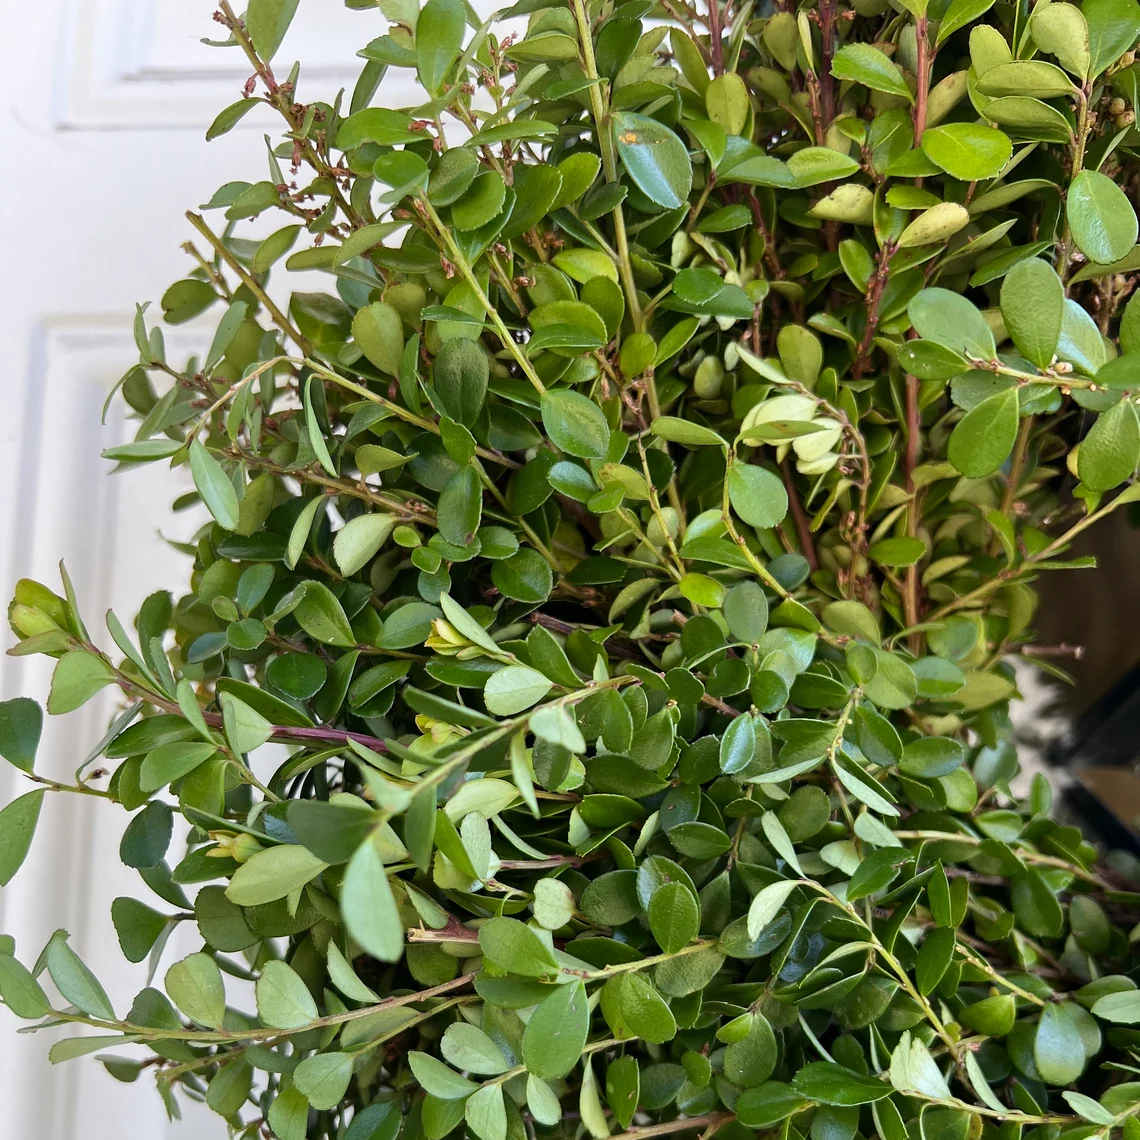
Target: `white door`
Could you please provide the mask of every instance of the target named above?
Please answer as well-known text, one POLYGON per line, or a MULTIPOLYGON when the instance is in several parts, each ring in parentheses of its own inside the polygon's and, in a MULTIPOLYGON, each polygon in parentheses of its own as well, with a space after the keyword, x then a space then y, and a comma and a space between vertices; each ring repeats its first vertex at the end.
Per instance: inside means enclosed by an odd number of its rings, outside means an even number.
MULTIPOLYGON (((157 477, 157 470, 111 477, 99 451, 132 431, 116 407, 102 429, 99 410, 112 384, 136 358, 130 327, 136 301, 157 302, 165 288, 192 267, 179 245, 195 236, 183 217, 228 180, 264 178, 262 133, 278 129, 268 109, 253 111, 233 133, 207 145, 203 132, 218 110, 237 99, 248 74, 240 52, 206 48, 198 40, 218 37, 211 0, 0 0, 5 58, 0 69, 0 144, 7 191, 0 231, 0 342, 4 347, 0 387, 0 537, 0 599, 6 607, 15 579, 29 575, 58 589, 57 560, 65 558, 92 635, 104 637, 102 615, 112 607, 127 624, 148 592, 185 583, 189 567, 157 534, 184 538, 194 523, 168 511, 179 484, 157 477)), ((0 892, 0 931, 14 935, 23 960, 33 960, 54 929, 65 927, 122 1012, 146 981, 146 966, 123 962, 108 911, 113 897, 146 889, 115 858, 125 818, 119 807, 94 798, 48 795, 32 854, 11 885, 0 892)), ((212 1139, 226 1135, 220 1119, 181 1098, 186 1120, 170 1126, 149 1077, 119 1085, 90 1057, 52 1068, 47 1061, 49 1034, 15 1037, 16 1021, 0 1009, 0 1136, 23 1140, 212 1139)), ((385 28, 379 12, 347 12, 341 0, 305 0, 278 58, 303 56, 310 97, 330 98, 355 79, 353 51, 385 28)), ((105 726, 114 703, 109 699, 47 726, 37 765, 41 773, 67 782, 105 726)), ((42 662, 0 657, 0 696, 46 696, 49 673, 42 662)), ((167 338, 172 358, 202 349, 205 332, 184 325, 167 338)), ((0 761, 0 804, 31 785, 0 761)))

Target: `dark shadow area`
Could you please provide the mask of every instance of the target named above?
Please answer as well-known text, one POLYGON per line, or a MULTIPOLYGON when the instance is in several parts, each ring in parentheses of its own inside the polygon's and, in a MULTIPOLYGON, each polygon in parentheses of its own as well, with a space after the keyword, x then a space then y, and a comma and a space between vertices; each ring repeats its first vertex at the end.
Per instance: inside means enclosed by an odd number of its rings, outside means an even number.
POLYGON ((1136 771, 1140 748, 1140 616, 1140 532, 1122 512, 1082 535, 1068 556, 1095 555, 1097 570, 1046 573, 1037 583, 1040 597, 1037 626, 1040 646, 1075 645, 1084 648, 1080 659, 1065 658, 1061 663, 1075 678, 1074 686, 1056 685, 1054 691, 1057 710, 1072 719, 1067 732, 1048 749, 1047 758, 1074 778, 1065 793, 1068 806, 1103 844, 1140 853, 1140 780, 1136 771))
POLYGON ((1059 698, 1070 715, 1079 717, 1103 699, 1119 705, 1124 694, 1112 691, 1121 685, 1130 690, 1140 686, 1140 678, 1126 679, 1140 660, 1140 533, 1120 511, 1080 536, 1066 557, 1094 555, 1098 564, 1095 570, 1054 571, 1041 575, 1035 585, 1041 599, 1036 622, 1040 646, 1077 645, 1084 648, 1082 659, 1062 658, 1058 663, 1075 677, 1075 686, 1059 686, 1059 698))

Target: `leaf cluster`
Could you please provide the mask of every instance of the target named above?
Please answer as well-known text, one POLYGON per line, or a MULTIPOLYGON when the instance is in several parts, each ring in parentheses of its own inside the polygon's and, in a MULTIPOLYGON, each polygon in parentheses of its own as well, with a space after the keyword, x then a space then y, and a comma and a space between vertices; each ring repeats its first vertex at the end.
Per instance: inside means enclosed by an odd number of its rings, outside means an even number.
POLYGON ((61 591, 21 580, 9 611, 16 653, 54 659, 47 712, 65 715, 108 690, 124 703, 70 780, 37 757, 43 711, 27 697, 0 704, 0 751, 33 785, 0 812, 0 885, 19 870, 50 792, 84 794, 125 815, 118 857, 141 881, 110 913, 123 955, 146 979, 130 1010, 119 1010, 60 930, 34 962, 0 938, 0 999, 19 1018, 87 1028, 52 1045, 53 1062, 95 1053, 122 1080, 152 1068, 172 1114, 180 1096, 206 1100, 237 1136, 305 1140, 480 1140, 778 1134, 782 1140, 1139 1140, 1140 1025, 1133 891, 1076 829, 1052 821, 1046 781, 1014 795, 1013 658, 1062 674, 1031 642, 1037 576, 1088 565, 1066 553, 1082 530, 1140 497, 1140 304, 1137 300, 1136 0, 1012 4, 972 0, 781 4, 526 0, 483 24, 462 0, 380 0, 388 31, 363 45, 355 90, 313 100, 300 68, 273 70, 298 0, 252 0, 242 17, 221 0, 222 50, 243 55, 255 79, 207 135, 280 116, 262 182, 227 182, 191 221, 193 268, 134 324, 139 358, 118 387, 138 423, 134 439, 105 452, 126 472, 158 462, 187 470, 189 585, 147 597, 130 627, 109 612, 106 638, 89 633, 66 570, 61 591), (170 361, 162 328, 194 320, 209 329, 200 358, 170 361), (386 80, 419 84, 415 107, 385 107, 386 80), (167 941, 185 923, 197 950, 170 964, 167 941))

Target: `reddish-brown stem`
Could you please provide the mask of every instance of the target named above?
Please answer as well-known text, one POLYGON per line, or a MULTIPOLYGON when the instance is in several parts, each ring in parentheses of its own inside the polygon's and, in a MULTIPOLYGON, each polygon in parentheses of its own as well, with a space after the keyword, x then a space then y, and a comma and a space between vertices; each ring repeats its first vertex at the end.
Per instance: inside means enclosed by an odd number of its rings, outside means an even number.
MULTIPOLYGON (((351 740, 361 744, 376 752, 385 753, 389 750, 384 741, 373 736, 328 726, 304 726, 274 725, 270 739, 278 742, 344 744, 351 740)), ((180 711, 177 703, 158 698, 154 693, 135 684, 129 678, 119 677, 117 684, 132 697, 141 698, 154 706, 176 713, 180 711)), ((202 716, 208 726, 216 728, 224 728, 222 714, 202 710, 202 716)))
POLYGON ((722 34, 719 4, 719 0, 709 0, 708 9, 708 25, 710 40, 710 53, 714 75, 719 76, 724 72, 722 34))
POLYGON ((785 273, 777 258, 772 235, 769 231, 763 215, 763 211, 755 191, 750 189, 746 195, 753 215, 754 223, 764 243, 764 257, 774 278, 780 280, 785 277, 785 273))
MULTIPOLYGON (((917 494, 912 473, 917 465, 919 440, 921 425, 919 402, 919 383, 916 377, 908 374, 905 379, 906 433, 906 446, 904 460, 905 487, 910 499, 907 512, 907 533, 911 538, 916 536, 919 516, 916 499, 917 494)), ((919 621, 919 581, 917 563, 907 567, 903 592, 904 618, 907 626, 916 626, 919 621)), ((921 648, 921 634, 915 633, 910 638, 911 651, 917 654, 921 648)))
POLYGON ((787 494, 790 512, 794 523, 802 554, 813 572, 818 569, 819 563, 814 544, 809 520, 800 501, 799 495, 795 487, 787 459, 780 462, 780 472, 787 494))
POLYGON ((865 295, 865 302, 867 314, 865 330, 856 354, 852 370, 852 379, 860 380, 866 369, 879 319, 879 308, 889 273, 890 261, 897 247, 892 243, 887 241, 879 250, 875 272, 868 283, 865 295))
POLYGON ((834 52, 834 28, 836 12, 835 0, 820 0, 818 16, 821 39, 821 73, 820 77, 822 126, 825 137, 835 117, 835 101, 834 78, 832 74, 832 63, 834 52))
POLYGON ((932 60, 928 31, 928 21, 925 14, 918 18, 916 28, 917 43, 916 92, 913 112, 914 134, 914 142, 917 147, 921 141, 926 125, 927 112, 932 60))
POLYGON ((814 71, 809 70, 806 77, 810 110, 811 110, 816 145, 821 146, 825 144, 826 133, 824 129, 821 90, 819 78, 814 71))

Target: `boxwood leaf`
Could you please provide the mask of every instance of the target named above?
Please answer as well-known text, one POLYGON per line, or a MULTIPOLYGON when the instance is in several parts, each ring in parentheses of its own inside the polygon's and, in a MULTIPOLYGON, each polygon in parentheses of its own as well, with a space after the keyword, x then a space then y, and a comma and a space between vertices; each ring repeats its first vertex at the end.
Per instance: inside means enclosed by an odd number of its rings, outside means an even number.
POLYGON ((692 186, 692 167, 687 148, 675 133, 658 121, 647 116, 624 111, 616 111, 611 116, 614 139, 623 165, 638 188, 655 204, 666 210, 672 210, 686 203, 692 186))
POLYGON ((259 56, 267 62, 271 61, 286 34, 298 6, 299 0, 250 0, 244 18, 249 36, 259 56))
POLYGON ((236 491, 233 484, 218 462, 198 439, 191 441, 189 453, 190 467, 195 486, 203 502, 219 525, 230 531, 236 530, 239 524, 239 505, 236 491))
POLYGON ((483 1075, 496 1075, 504 1072, 510 1067, 501 1049, 488 1034, 478 1027, 459 1020, 447 1027, 441 1042, 441 1051, 446 1059, 458 1069, 483 1075))
POLYGON ((293 1073, 293 1083, 305 1096, 311 1107, 319 1111, 333 1110, 342 1100, 352 1077, 353 1059, 349 1054, 342 1052, 327 1052, 313 1055, 302 1060, 293 1073))
POLYGON ((361 844, 349 862, 341 889, 340 904, 350 934, 369 955, 382 961, 395 962, 402 957, 404 945, 403 926, 383 861, 375 842, 370 838, 361 844))
POLYGON ((609 427, 601 410, 593 401, 580 393, 566 389, 545 391, 541 399, 541 411, 543 424, 551 441, 564 452, 580 458, 601 459, 607 455, 610 438, 609 427))
POLYGON ((1090 56, 1089 76, 1094 77, 1099 75, 1126 52, 1135 47, 1140 31, 1140 8, 1134 0, 1087 0, 1080 8, 1087 25, 1090 56))
POLYGON ((1064 315, 1064 287, 1057 274, 1048 263, 1038 258, 1028 258, 1014 265, 1005 276, 1000 293, 1001 310, 1006 329, 1020 352, 1040 368, 1047 368, 1051 363, 1059 341, 1064 315))
POLYGON ((1135 404, 1126 398, 1098 416, 1092 428, 1081 442, 1077 457, 1077 473, 1083 484, 1091 491, 1105 491, 1117 486, 1133 474, 1140 459, 1140 425, 1135 404))
POLYGON ((490 1082, 481 1087, 466 1101, 464 1115, 469 1129, 481 1140, 506 1140, 507 1132, 507 1119, 502 1084, 490 1082))
POLYGON ((781 479, 765 468, 749 464, 737 462, 729 469, 727 476, 730 502, 734 510, 745 523, 760 528, 776 527, 786 516, 788 509, 788 496, 781 479))
POLYGON ((974 123, 953 123, 930 128, 923 133, 921 144, 923 152, 934 163, 953 177, 963 182, 973 182, 997 177, 1012 157, 1012 142, 1006 134, 996 128, 974 123))
POLYGON ((1085 1066, 1085 1055, 1081 1035, 1075 1023, 1060 1006, 1047 1005, 1041 1011, 1033 1043, 1033 1057, 1039 1073, 1046 1083, 1054 1085, 1068 1085, 1079 1076, 1085 1066))
POLYGON ((479 1086, 461 1075, 430 1054, 412 1050, 408 1055, 408 1063, 417 1082, 429 1095, 444 1100, 463 1100, 477 1090, 479 1086))
POLYGON ((0 703, 0 755, 16 767, 29 774, 33 771, 35 758, 42 730, 43 718, 42 710, 37 702, 28 698, 19 697, 0 703))
POLYGON ((460 0, 429 0, 423 7, 415 24, 415 45, 418 75, 422 84, 433 97, 439 94, 448 72, 457 59, 462 49, 465 24, 465 10, 460 0))
POLYGON ((277 960, 271 960, 265 964, 255 986, 255 998, 258 1015, 264 1025, 282 1029, 295 1029, 304 1027, 318 1017, 317 1007, 304 981, 287 963, 277 960))
POLYGON ((1101 264, 1110 264, 1124 257, 1136 244, 1138 233, 1138 220, 1134 208, 1122 189, 1107 176, 1095 170, 1084 170, 1073 179, 1066 197, 1066 216, 1076 246, 1092 261, 1101 264))
POLYGON ((1012 450, 1017 436, 1019 413, 1018 393, 1016 388, 1009 388, 990 396, 966 414, 952 431, 948 447, 948 458, 955 468, 970 478, 981 478, 996 472, 1012 450))
POLYGON ((980 312, 970 301, 958 294, 942 288, 923 289, 909 303, 907 312, 915 330, 922 339, 933 341, 961 355, 978 360, 993 360, 996 354, 993 333, 980 312))
POLYGON ((859 1073, 838 1064, 820 1061, 808 1063, 798 1070, 792 1082, 793 1090, 819 1103, 840 1106, 852 1106, 870 1103, 892 1095, 893 1090, 890 1084, 873 1076, 859 1073))
POLYGON ((913 103, 913 96, 898 66, 880 50, 871 44, 857 43, 843 46, 835 54, 832 64, 832 75, 840 79, 853 81, 875 90, 902 97, 913 103))
POLYGON ((46 789, 39 789, 24 794, 0 810, 0 886, 7 886, 24 862, 34 835, 46 789))
POLYGON ((551 690, 552 682, 540 672, 527 666, 509 666, 494 673, 488 678, 484 691, 484 700, 489 712, 499 716, 512 716, 537 703, 551 690))
POLYGON ((700 917, 696 902, 690 890, 682 883, 665 883, 654 892, 648 910, 649 928, 663 953, 675 953, 687 945, 696 935, 700 917))
POLYGON ((108 996, 96 977, 67 943, 65 931, 52 937, 46 953, 47 968, 52 980, 65 999, 92 1017, 113 1021, 115 1015, 108 996))
POLYGON ((558 986, 541 1002, 528 1021, 522 1039, 522 1060, 531 1074, 544 1080, 555 1080, 566 1076, 579 1061, 589 1031, 589 1014, 586 990, 581 980, 558 986))
POLYGON ((215 1028, 221 1027, 225 1014, 225 993, 221 971, 212 957, 205 953, 195 953, 173 964, 167 972, 164 981, 165 990, 171 999, 190 1020, 200 1025, 215 1028))
POLYGON ((484 924, 479 930, 479 943, 484 954, 500 969, 528 977, 546 977, 557 971, 557 963, 548 944, 537 932, 518 920, 497 916, 484 924))

